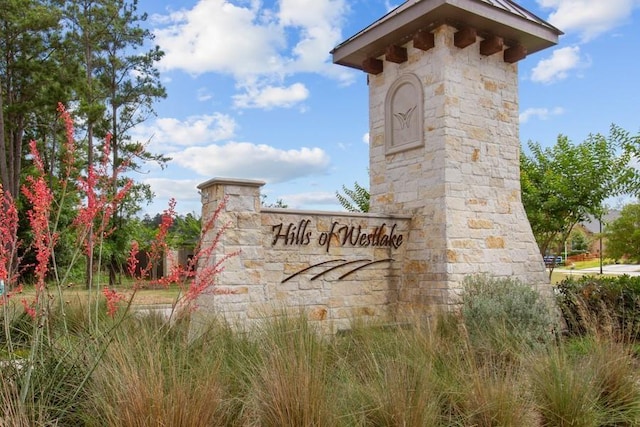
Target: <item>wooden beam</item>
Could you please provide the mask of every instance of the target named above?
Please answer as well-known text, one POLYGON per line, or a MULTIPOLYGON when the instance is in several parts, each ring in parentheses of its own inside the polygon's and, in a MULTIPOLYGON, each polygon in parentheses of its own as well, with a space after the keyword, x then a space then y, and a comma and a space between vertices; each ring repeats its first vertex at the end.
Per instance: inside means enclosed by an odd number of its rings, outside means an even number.
POLYGON ((385 59, 390 62, 398 63, 402 63, 407 61, 408 57, 407 53, 407 49, 403 47, 395 45, 390 45, 386 48, 385 55, 385 59))
POLYGON ((424 30, 420 30, 414 35, 413 40, 413 44, 414 48, 426 51, 434 47, 435 45, 435 38, 434 34, 428 31, 424 30))
POLYGON ((524 59, 527 55, 527 50, 524 46, 520 45, 516 45, 509 48, 504 51, 503 60, 508 63, 513 63, 517 62, 522 59, 524 59))
POLYGON ((459 48, 464 48, 471 45, 471 44, 475 43, 476 39, 477 33, 476 29, 471 27, 465 27, 458 31, 454 35, 454 45, 459 48))
POLYGON ((496 36, 489 36, 480 43, 480 51, 481 55, 489 56, 502 51, 504 44, 503 38, 496 36))
POLYGON ((369 74, 373 74, 375 75, 379 74, 383 72, 383 61, 376 58, 368 58, 362 62, 362 70, 369 74))

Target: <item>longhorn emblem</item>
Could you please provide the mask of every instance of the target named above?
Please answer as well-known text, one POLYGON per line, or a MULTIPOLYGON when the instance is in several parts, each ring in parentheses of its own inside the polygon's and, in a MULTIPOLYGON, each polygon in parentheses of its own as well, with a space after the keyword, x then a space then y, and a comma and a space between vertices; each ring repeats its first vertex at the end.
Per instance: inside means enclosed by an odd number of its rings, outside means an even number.
POLYGON ((417 106, 413 106, 403 113, 402 112, 398 113, 394 113, 394 115, 398 120, 400 127, 400 129, 406 129, 410 128, 411 124, 411 119, 414 112, 417 106))

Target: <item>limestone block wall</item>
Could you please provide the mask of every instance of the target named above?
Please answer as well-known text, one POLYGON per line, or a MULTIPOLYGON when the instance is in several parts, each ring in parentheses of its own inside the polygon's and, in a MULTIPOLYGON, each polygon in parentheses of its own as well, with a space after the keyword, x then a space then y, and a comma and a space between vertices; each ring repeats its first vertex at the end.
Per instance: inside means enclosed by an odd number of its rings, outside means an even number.
POLYGON ((541 287, 548 286, 548 279, 520 199, 519 161, 517 65, 504 62, 501 54, 486 56, 479 54, 479 41, 463 49, 454 46, 455 28, 445 25, 435 28, 435 47, 426 51, 414 48, 411 42, 407 43, 408 61, 398 64, 385 61, 383 73, 369 76, 371 211, 382 213, 400 212, 413 216, 404 273, 405 285, 399 299, 407 308, 424 307, 428 310, 454 303, 461 282, 466 275, 484 273, 496 276, 510 276, 541 287), (413 75, 420 85, 418 98, 423 115, 406 124, 407 114, 401 113, 411 106, 394 105, 389 93, 405 75, 413 75), (401 118, 405 127, 418 126, 423 135, 420 143, 408 144, 406 148, 390 139, 390 132, 397 133, 401 118), (398 113, 388 114, 396 108, 398 113))
POLYGON ((215 276, 215 286, 198 300, 199 309, 193 319, 197 323, 213 312, 232 322, 238 321, 246 325, 284 310, 295 313, 301 310, 328 332, 348 328, 354 318, 396 319, 399 294, 403 286, 402 275, 406 251, 413 244, 408 240, 411 217, 388 214, 352 214, 340 212, 299 211, 282 209, 262 209, 260 205, 260 188, 263 183, 257 181, 214 179, 200 186, 203 202, 203 219, 209 218, 219 209, 216 229, 205 235, 205 244, 216 245, 213 263, 232 253, 238 253, 224 261, 224 270, 215 276), (216 231, 225 225, 229 226, 216 242, 216 231))

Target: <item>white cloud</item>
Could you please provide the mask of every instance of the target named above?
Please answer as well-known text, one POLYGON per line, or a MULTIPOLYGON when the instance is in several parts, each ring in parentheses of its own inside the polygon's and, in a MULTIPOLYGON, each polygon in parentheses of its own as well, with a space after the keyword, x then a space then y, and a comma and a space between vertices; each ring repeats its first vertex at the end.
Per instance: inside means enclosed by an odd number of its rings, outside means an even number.
POLYGON ((191 116, 182 121, 175 118, 159 118, 150 125, 146 124, 135 127, 135 134, 134 138, 140 140, 151 140, 151 145, 154 146, 162 145, 161 151, 164 152, 175 149, 179 146, 184 147, 207 144, 228 139, 234 136, 237 125, 234 119, 225 114, 219 113, 215 113, 210 115, 191 116))
POLYGON ((254 86, 246 87, 246 93, 233 96, 234 106, 238 108, 259 108, 268 110, 277 107, 290 108, 303 101, 309 97, 309 92, 305 85, 300 83, 295 83, 287 87, 278 87, 269 85, 265 86, 254 86))
POLYGON ((180 180, 160 178, 148 178, 143 181, 144 183, 149 185, 157 197, 162 198, 175 198, 180 195, 180 200, 199 201, 200 197, 198 192, 197 187, 202 181, 188 180, 180 180))
MULTIPOLYGON (((283 30, 280 26, 261 13, 257 6, 249 7, 242 7, 225 0, 201 0, 191 9, 174 12, 164 19, 165 26, 154 31, 155 41, 164 50, 165 55, 160 64, 162 69, 180 69, 195 75, 210 72, 218 72, 241 76, 277 72, 282 69, 282 59, 278 51, 285 46, 285 38, 283 30)), ((161 18, 156 18, 154 22, 163 22, 161 18)))
POLYGON ((160 64, 163 69, 180 69, 195 75, 210 72, 228 73, 240 80, 258 75, 281 76, 303 71, 325 74, 340 79, 351 79, 353 74, 344 72, 332 65, 329 51, 342 40, 341 30, 348 7, 345 0, 282 0, 278 1, 279 11, 262 8, 262 2, 253 1, 247 6, 236 5, 227 0, 201 0, 191 9, 174 12, 166 16, 154 16, 153 22, 159 26, 154 32, 158 44, 166 53, 160 64))
POLYGON ((300 209, 310 205, 333 205, 337 207, 339 206, 335 193, 325 192, 306 192, 304 193, 283 195, 278 197, 292 209, 300 209))
POLYGON ((628 21, 634 7, 640 5, 639 0, 537 0, 542 7, 556 9, 547 17, 550 23, 566 33, 575 32, 579 34, 584 43, 628 21))
POLYGON ((554 50, 551 57, 540 61, 532 71, 532 81, 542 83, 550 83, 567 78, 571 70, 582 66, 580 55, 580 47, 576 46, 570 46, 554 50))
POLYGON ((392 3, 391 1, 387 0, 385 0, 385 8, 388 13, 399 6, 399 4, 392 3))
POLYGON ((149 178, 142 181, 143 183, 148 184, 155 195, 152 203, 148 206, 143 207, 143 212, 152 216, 165 210, 169 207, 169 199, 176 199, 176 211, 181 214, 194 213, 199 216, 202 208, 201 199, 197 186, 205 181, 203 180, 198 181, 192 180, 185 180, 158 178, 149 178))
POLYGON ((520 123, 524 124, 534 117, 540 120, 546 120, 552 116, 564 114, 564 109, 561 107, 556 107, 552 109, 544 108, 529 108, 520 113, 519 120, 520 118, 520 123))
POLYGON ((247 92, 236 96, 237 107, 258 108, 288 107, 308 97, 308 90, 298 83, 287 85, 282 83, 289 75, 302 72, 318 73, 338 80, 344 84, 353 83, 356 75, 353 71, 333 64, 329 51, 342 40, 342 27, 348 8, 346 0, 282 0, 276 2, 278 9, 263 8, 263 2, 256 1, 233 3, 229 0, 201 0, 190 10, 183 9, 165 16, 154 15, 152 22, 159 26, 154 31, 156 42, 166 53, 160 64, 161 70, 181 70, 194 75, 212 72, 232 75, 236 80, 237 86, 247 92))
POLYGON ((370 143, 370 136, 369 132, 368 132, 364 134, 362 138, 363 143, 365 143, 367 145, 371 144, 370 143))
POLYGON ((213 98, 213 97, 214 96, 209 93, 208 88, 199 88, 197 92, 197 99, 202 102, 207 101, 213 98))
POLYGON ((287 64, 287 68, 291 67, 292 72, 319 72, 339 78, 346 76, 339 69, 343 67, 336 67, 332 65, 329 52, 334 47, 342 40, 341 29, 348 7, 345 0, 280 0, 278 17, 281 25, 289 30, 298 29, 297 42, 291 49, 292 63, 287 64))
POLYGON ((192 147, 183 151, 169 154, 178 165, 194 171, 203 176, 210 177, 223 177, 264 180, 269 183, 277 183, 289 181, 301 177, 326 173, 330 163, 329 156, 320 148, 303 148, 295 150, 283 150, 262 144, 258 145, 245 142, 231 142, 224 145, 210 145, 206 147, 192 147))

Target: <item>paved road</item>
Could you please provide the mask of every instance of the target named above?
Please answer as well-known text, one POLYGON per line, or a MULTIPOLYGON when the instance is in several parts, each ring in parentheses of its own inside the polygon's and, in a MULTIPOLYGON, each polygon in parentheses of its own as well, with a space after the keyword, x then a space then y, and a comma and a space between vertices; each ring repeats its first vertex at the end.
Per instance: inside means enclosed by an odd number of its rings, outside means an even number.
MULTIPOLYGON (((631 276, 640 276, 640 265, 634 264, 615 264, 611 265, 603 265, 603 273, 606 274, 624 275, 625 274, 631 276)), ((561 267, 557 267, 554 271, 563 272, 569 274, 593 274, 595 275, 600 273, 600 267, 594 267, 585 269, 577 270, 573 270, 569 268, 561 267)))

